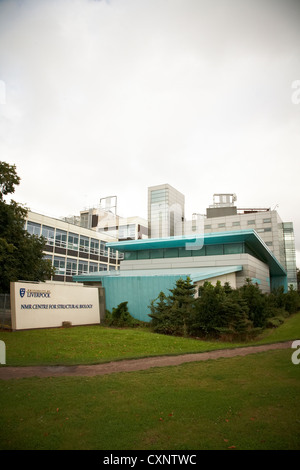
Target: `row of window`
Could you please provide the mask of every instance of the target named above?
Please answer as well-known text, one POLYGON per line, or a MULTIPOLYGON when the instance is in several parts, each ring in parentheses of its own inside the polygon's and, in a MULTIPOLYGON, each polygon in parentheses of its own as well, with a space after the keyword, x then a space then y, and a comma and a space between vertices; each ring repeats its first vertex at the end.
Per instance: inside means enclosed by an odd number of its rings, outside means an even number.
MULTIPOLYGON (((271 227, 266 228, 262 229, 258 229, 255 231, 260 232, 267 232, 272 230, 271 227)), ((248 220, 247 223, 247 225, 255 225, 257 221, 253 220, 248 220)), ((240 221, 234 221, 233 223, 232 221, 232 226, 239 226, 241 225, 240 221)), ((263 223, 271 223, 271 218, 267 218, 269 219, 263 219, 263 223)), ((218 228, 226 227, 226 223, 219 223, 218 226, 218 228)), ((212 225, 205 225, 204 228, 207 229, 211 229, 212 227, 212 225)))
MULTIPOLYGON (((79 260, 71 258, 67 258, 56 256, 52 259, 52 256, 46 255, 45 258, 50 259, 54 266, 56 271, 55 274, 60 275, 74 276, 75 275, 84 274, 101 271, 107 271, 108 267, 107 264, 101 263, 89 262, 85 260, 79 260)), ((115 269, 112 267, 108 268, 111 269, 115 269)))
MULTIPOLYGON (((85 236, 44 225, 43 225, 29 221, 27 223, 27 230, 30 234, 44 237, 47 241, 47 245, 52 246, 60 247, 71 250, 86 252, 84 253, 100 254, 104 256, 108 256, 108 250, 106 247, 106 242, 85 236)), ((110 249, 110 257, 116 259, 116 251, 110 249)))
POLYGON ((234 243, 230 244, 206 245, 201 248, 202 249, 189 250, 184 247, 175 248, 155 249, 151 250, 129 251, 124 253, 124 259, 127 260, 153 259, 166 258, 187 257, 196 256, 204 256, 221 255, 234 254, 249 253, 249 251, 244 243, 234 243))

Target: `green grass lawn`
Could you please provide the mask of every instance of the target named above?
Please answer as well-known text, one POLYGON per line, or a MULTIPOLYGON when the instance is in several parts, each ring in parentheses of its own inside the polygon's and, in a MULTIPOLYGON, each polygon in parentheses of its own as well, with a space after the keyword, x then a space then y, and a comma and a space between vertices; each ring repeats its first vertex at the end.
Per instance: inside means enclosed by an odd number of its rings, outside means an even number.
POLYGON ((84 449, 101 450, 170 450, 249 449, 300 450, 300 411, 299 407, 300 385, 300 367, 291 362, 291 350, 277 350, 243 357, 227 358, 172 367, 154 368, 146 371, 123 373, 87 378, 34 378, 0 381, 0 392, 2 405, 0 419, 0 449, 17 449, 78 450, 84 449))
POLYGON ((131 358, 136 358, 148 356, 169 355, 209 351, 217 349, 238 347, 247 344, 261 344, 296 339, 300 339, 300 313, 291 316, 277 329, 267 330, 259 337, 247 343, 241 343, 214 341, 202 341, 195 339, 167 336, 153 333, 146 328, 136 329, 117 329, 107 328, 99 325, 67 328, 59 328, 10 332, 6 331, 0 331, 0 339, 6 343, 6 364, 13 366, 40 365, 64 365, 100 363, 131 358))
MULTIPOLYGON (((51 450, 74 449, 111 450, 182 450, 237 449, 300 450, 300 365, 292 364, 291 357, 293 349, 271 351, 243 357, 227 358, 140 371, 92 377, 26 378, 22 379, 0 380, 1 411, 0 418, 0 450, 11 450, 42 449, 51 450)), ((131 330, 112 329, 96 326, 13 332, 0 332, 0 337, 7 345, 7 365, 96 363, 133 357, 206 351, 226 347, 237 347, 242 344, 205 341, 183 338, 177 338, 154 334, 145 329, 131 330)), ((267 331, 250 344, 257 344, 300 339, 300 314, 292 315, 279 329, 267 331)))

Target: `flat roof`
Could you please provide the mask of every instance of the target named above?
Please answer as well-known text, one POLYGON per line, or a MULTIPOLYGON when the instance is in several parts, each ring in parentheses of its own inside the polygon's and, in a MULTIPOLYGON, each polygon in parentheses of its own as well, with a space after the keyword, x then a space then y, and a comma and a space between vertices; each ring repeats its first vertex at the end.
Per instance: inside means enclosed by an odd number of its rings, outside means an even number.
POLYGON ((118 242, 108 242, 106 246, 122 252, 166 248, 185 247, 190 250, 202 249, 202 246, 221 244, 238 243, 243 242, 248 244, 257 257, 267 263, 270 269, 270 273, 274 276, 286 276, 286 272, 284 268, 265 243, 259 236, 256 231, 252 229, 244 230, 219 232, 204 234, 199 234, 184 236, 178 236, 163 238, 154 238, 138 240, 130 240, 118 242))
POLYGON ((228 274, 239 271, 243 269, 241 265, 237 265, 233 266, 212 267, 194 268, 184 268, 180 269, 176 268, 175 269, 169 268, 153 270, 126 270, 104 271, 79 275, 72 277, 76 281, 83 281, 96 282, 104 278, 137 277, 151 277, 172 276, 176 277, 183 276, 189 276, 193 282, 199 281, 219 276, 228 274))

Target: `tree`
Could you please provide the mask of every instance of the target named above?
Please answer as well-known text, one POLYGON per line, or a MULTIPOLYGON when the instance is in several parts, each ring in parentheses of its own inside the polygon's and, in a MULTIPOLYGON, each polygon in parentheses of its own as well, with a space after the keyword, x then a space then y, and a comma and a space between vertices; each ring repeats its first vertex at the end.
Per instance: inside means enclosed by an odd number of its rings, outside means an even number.
POLYGON ((195 289, 189 277, 185 280, 181 278, 177 280, 174 288, 169 290, 171 294, 167 296, 162 292, 152 301, 149 307, 151 311, 149 315, 154 332, 175 335, 182 335, 186 336, 188 333, 189 325, 194 306, 194 293, 195 289))
POLYGON ((54 274, 54 270, 49 260, 45 260, 43 252, 45 246, 45 242, 44 238, 31 235, 24 229, 26 216, 28 211, 26 208, 12 200, 8 204, 3 197, 15 191, 15 185, 19 184, 20 180, 17 174, 15 165, 10 165, 4 162, 0 162, 0 264, 0 292, 8 293, 10 289, 10 282, 21 280, 32 281, 43 281, 50 278, 54 274))

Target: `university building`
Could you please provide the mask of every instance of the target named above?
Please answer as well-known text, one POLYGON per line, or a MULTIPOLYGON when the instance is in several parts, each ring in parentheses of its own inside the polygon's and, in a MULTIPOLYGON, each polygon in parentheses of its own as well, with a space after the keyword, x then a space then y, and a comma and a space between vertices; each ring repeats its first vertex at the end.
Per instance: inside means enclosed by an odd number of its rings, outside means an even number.
POLYGON ((74 275, 87 274, 93 272, 98 272, 114 270, 118 269, 122 254, 107 246, 108 242, 116 239, 67 221, 53 218, 33 212, 29 211, 26 221, 25 229, 31 234, 39 236, 43 236, 46 240, 46 244, 44 252, 46 259, 49 259, 57 271, 51 280, 55 281, 72 282, 74 275))
POLYGON ((168 184, 148 188, 149 239, 127 240, 107 243, 108 247, 124 254, 119 271, 95 272, 75 276, 73 280, 89 285, 98 285, 105 289, 106 307, 108 311, 127 300, 130 313, 140 320, 149 321, 148 315, 150 302, 156 298, 161 290, 167 294, 173 287, 177 279, 190 277, 196 289, 205 281, 228 283, 234 288, 242 287, 247 277, 257 284, 265 294, 278 287, 283 287, 286 292, 291 283, 296 289, 296 264, 293 226, 292 222, 283 222, 276 211, 268 208, 260 208, 238 209, 235 204, 236 196, 232 194, 214 194, 214 204, 208 208, 202 219, 202 224, 186 221, 184 217, 184 197, 168 184))

